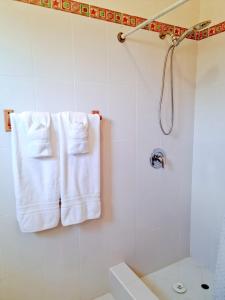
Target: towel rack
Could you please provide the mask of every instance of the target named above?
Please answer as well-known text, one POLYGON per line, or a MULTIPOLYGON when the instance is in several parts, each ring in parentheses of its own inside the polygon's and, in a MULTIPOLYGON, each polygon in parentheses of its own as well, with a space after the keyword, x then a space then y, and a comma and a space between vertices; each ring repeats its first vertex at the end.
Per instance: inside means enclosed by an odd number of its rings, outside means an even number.
MULTIPOLYGON (((4 127, 6 132, 11 132, 11 127, 10 114, 14 112, 14 110, 12 109, 5 109, 3 110, 4 116, 4 127)), ((91 114, 95 114, 99 115, 100 120, 102 120, 102 115, 101 115, 99 110, 92 110, 91 114)))

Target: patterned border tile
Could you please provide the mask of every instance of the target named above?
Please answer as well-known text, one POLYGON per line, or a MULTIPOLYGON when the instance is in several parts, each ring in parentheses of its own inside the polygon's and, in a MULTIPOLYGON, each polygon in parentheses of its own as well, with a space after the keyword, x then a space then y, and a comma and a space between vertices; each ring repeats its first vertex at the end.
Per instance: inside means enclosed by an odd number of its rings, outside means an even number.
POLYGON ((115 23, 116 17, 116 12, 108 9, 106 9, 106 21, 115 23))
MULTIPOLYGON (((109 22, 116 23, 127 26, 134 27, 145 21, 146 19, 140 17, 134 16, 127 14, 88 4, 71 0, 14 0, 21 2, 54 9, 59 10, 92 18, 109 22)), ((160 33, 161 32, 169 32, 174 34, 178 36, 182 35, 186 28, 181 27, 160 22, 154 21, 142 29, 160 33)), ((186 38, 199 41, 212 36, 220 33, 225 32, 225 21, 201 31, 196 31, 191 34, 186 38)))
POLYGON ((201 40, 218 34, 224 32, 225 32, 225 21, 222 22, 216 25, 210 27, 204 30, 199 32, 199 36, 197 40, 201 40))
MULTIPOLYGON (((79 2, 72 0, 14 0, 21 2, 54 9, 75 14, 81 15, 100 20, 116 23, 127 26, 134 27, 146 20, 146 19, 128 14, 115 11, 100 7, 79 2)), ((174 32, 175 26, 168 24, 155 21, 148 25, 142 29, 157 32, 174 32)), ((181 27, 176 27, 181 29, 176 31, 176 35, 180 35, 182 32, 181 27)))
POLYGON ((52 3, 52 8, 55 9, 61 9, 61 1, 57 0, 53 0, 52 3))

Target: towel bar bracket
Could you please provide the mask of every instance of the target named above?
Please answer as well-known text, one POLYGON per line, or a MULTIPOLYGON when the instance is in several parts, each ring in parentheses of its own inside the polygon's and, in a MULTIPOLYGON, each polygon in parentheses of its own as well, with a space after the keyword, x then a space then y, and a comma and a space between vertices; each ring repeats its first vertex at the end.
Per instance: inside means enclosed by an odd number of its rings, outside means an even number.
POLYGON ((102 116, 98 110, 92 110, 92 112, 90 113, 99 115, 100 120, 102 120, 102 116))
POLYGON ((11 132, 11 127, 10 114, 14 112, 14 110, 10 109, 4 109, 3 114, 4 112, 4 123, 5 131, 7 132, 11 132))

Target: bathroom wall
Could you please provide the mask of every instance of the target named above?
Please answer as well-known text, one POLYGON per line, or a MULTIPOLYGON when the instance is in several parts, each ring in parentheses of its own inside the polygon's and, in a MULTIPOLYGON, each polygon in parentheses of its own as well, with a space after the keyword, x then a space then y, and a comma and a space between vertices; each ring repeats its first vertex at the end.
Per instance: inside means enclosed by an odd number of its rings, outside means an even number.
MULTIPOLYGON (((194 149, 193 172, 192 207, 191 253, 198 261, 214 270, 215 266, 219 237, 223 219, 225 215, 225 192, 224 177, 225 159, 224 161, 225 145, 223 135, 225 128, 225 88, 224 83, 225 69, 224 55, 225 41, 225 34, 222 33, 206 39, 198 43, 198 59, 196 91, 195 122, 194 149)), ((212 19, 214 25, 225 20, 225 2, 218 0, 216 1, 201 1, 200 20, 212 19)))
MULTIPOLYGON (((15 202, 13 192, 13 181, 11 168, 10 133, 5 133, 3 127, 3 115, 0 114, 0 182, 1 197, 0 224, 0 299, 5 300, 49 299, 89 300, 108 291, 108 268, 125 260, 137 273, 144 274, 153 271, 189 255, 191 179, 194 99, 195 83, 197 41, 186 40, 176 51, 175 60, 175 128, 171 137, 166 137, 161 134, 158 123, 158 108, 163 62, 168 43, 159 39, 157 33, 142 31, 133 36, 123 45, 118 43, 116 36, 118 32, 125 29, 118 25, 9 0, 0 1, 0 109, 13 108, 17 113, 25 110, 54 111, 76 110, 89 112, 93 109, 99 109, 103 115, 102 128, 102 199, 103 213, 101 219, 65 228, 59 225, 58 228, 35 234, 24 234, 19 231, 15 215, 15 202), (153 149, 161 146, 167 154, 167 165, 165 170, 153 170, 149 164, 149 157, 153 149)), ((194 21, 190 13, 190 24, 194 21)))

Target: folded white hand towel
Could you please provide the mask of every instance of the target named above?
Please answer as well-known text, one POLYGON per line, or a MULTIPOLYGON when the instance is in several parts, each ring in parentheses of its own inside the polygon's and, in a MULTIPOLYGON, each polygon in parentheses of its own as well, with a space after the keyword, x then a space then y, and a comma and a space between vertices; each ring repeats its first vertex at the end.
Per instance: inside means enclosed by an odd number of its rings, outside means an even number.
POLYGON ((50 138, 50 127, 51 121, 50 114, 48 113, 29 112, 25 112, 21 114, 21 119, 23 117, 25 130, 27 134, 27 156, 35 158, 48 157, 52 155, 51 143, 50 138))
POLYGON ((61 176, 60 180, 61 200, 61 221, 64 226, 81 223, 86 220, 99 218, 101 213, 100 196, 100 119, 98 115, 88 115, 88 132, 89 152, 84 155, 68 155, 68 145, 67 141, 70 133, 68 132, 67 127, 68 113, 60 113, 58 115, 60 142, 60 166, 61 176))
POLYGON ((68 154, 74 155, 79 154, 88 153, 88 121, 87 114, 83 113, 75 112, 67 112, 63 114, 67 120, 68 132, 68 154))
MULTIPOLYGON (((13 170, 15 190, 16 206, 17 219, 19 223, 22 232, 35 232, 55 227, 59 221, 60 211, 59 206, 58 167, 58 160, 55 149, 56 143, 55 128, 57 125, 54 121, 54 116, 52 116, 53 124, 47 134, 51 137, 53 152, 51 157, 46 157, 43 159, 36 159, 32 158, 27 155, 27 117, 31 113, 22 113, 20 114, 11 114, 12 134, 12 144, 13 170)), ((35 138, 36 130, 33 135, 35 138)), ((46 132, 42 134, 45 137, 46 132)))

